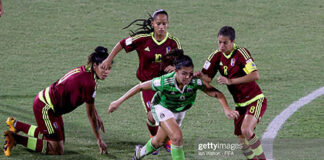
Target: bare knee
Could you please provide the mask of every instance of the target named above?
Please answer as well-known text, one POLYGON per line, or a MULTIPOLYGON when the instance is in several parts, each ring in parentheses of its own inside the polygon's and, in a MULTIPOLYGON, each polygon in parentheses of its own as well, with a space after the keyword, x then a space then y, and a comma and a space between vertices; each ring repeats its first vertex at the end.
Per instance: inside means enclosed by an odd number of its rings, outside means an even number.
POLYGON ((253 130, 247 127, 243 127, 241 128, 242 134, 243 136, 248 139, 252 137, 253 133, 253 130))
POLYGON ((183 142, 182 135, 181 131, 179 132, 174 132, 170 137, 171 142, 172 144, 177 146, 181 146, 183 142))

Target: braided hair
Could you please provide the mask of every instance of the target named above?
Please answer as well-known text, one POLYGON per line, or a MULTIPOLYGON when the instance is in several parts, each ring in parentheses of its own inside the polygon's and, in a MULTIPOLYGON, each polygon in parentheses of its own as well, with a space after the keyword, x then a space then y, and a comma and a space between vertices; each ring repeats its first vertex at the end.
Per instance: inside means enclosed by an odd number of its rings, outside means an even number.
POLYGON ((156 16, 160 14, 165 14, 168 18, 168 13, 164 10, 162 9, 158 9, 160 10, 156 10, 152 15, 148 14, 149 16, 149 18, 145 19, 137 19, 135 20, 125 27, 122 29, 126 29, 128 28, 135 23, 137 23, 134 25, 141 26, 135 30, 136 31, 130 30, 130 36, 132 36, 132 37, 139 34, 146 34, 150 33, 154 31, 154 29, 152 25, 152 23, 156 17, 156 16))

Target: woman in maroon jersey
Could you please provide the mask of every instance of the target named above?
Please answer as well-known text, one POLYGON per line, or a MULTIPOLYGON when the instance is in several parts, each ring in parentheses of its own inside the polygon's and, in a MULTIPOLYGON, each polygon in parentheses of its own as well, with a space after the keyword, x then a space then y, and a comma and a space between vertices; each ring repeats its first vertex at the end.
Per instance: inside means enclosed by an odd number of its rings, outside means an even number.
POLYGON ((66 74, 60 79, 45 89, 39 92, 34 100, 33 108, 34 114, 37 124, 37 126, 32 125, 21 122, 10 116, 5 123, 9 126, 9 130, 5 132, 5 142, 3 150, 6 156, 10 156, 10 151, 14 144, 20 144, 34 151, 40 152, 44 151, 47 154, 51 154, 55 155, 64 153, 64 141, 65 141, 63 120, 62 115, 72 111, 85 102, 88 118, 93 131, 96 137, 99 148, 101 153, 107 153, 107 147, 100 134, 100 129, 105 133, 104 125, 95 108, 94 102, 96 95, 96 84, 97 80, 104 80, 110 72, 110 68, 105 69, 102 62, 108 57, 107 48, 98 46, 92 54, 88 58, 88 64, 83 66, 77 67, 66 74), (17 133, 21 131, 29 136, 23 136, 17 133), (44 134, 42 138, 38 138, 40 134, 44 134))
POLYGON ((259 122, 267 107, 267 100, 256 82, 259 78, 259 74, 253 59, 250 53, 246 48, 240 47, 235 43, 235 30, 230 26, 223 26, 218 33, 218 47, 220 48, 210 55, 205 63, 201 72, 195 73, 207 82, 211 82, 218 71, 221 75, 217 80, 219 84, 227 85, 228 90, 232 94, 236 107, 236 111, 238 111, 240 115, 234 122, 234 134, 238 136, 239 142, 243 145, 242 149, 245 156, 249 159, 265 159, 265 157, 260 140, 257 137, 254 132, 255 127, 259 122))
MULTIPOLYGON (((111 52, 108 58, 104 62, 109 68, 109 65, 115 56, 123 49, 128 53, 129 52, 136 50, 139 58, 139 66, 137 70, 137 78, 142 82, 144 82, 160 76, 166 73, 174 71, 175 67, 172 65, 167 64, 167 65, 161 63, 164 56, 171 50, 176 48, 181 49, 181 46, 178 39, 170 35, 167 31, 169 24, 167 11, 161 9, 154 12, 152 16, 148 19, 139 19, 134 21, 124 29, 129 27, 134 23, 139 21, 143 21, 143 24, 138 24, 142 27, 136 30, 138 32, 132 32, 131 36, 121 40, 122 41, 118 42, 111 52)), ((151 90, 141 91, 142 100, 145 105, 148 118, 147 126, 152 136, 156 135, 158 126, 156 126, 152 115, 150 106, 151 104, 151 100, 155 92, 151 90)), ((164 147, 170 152, 170 144, 168 144, 164 147)))

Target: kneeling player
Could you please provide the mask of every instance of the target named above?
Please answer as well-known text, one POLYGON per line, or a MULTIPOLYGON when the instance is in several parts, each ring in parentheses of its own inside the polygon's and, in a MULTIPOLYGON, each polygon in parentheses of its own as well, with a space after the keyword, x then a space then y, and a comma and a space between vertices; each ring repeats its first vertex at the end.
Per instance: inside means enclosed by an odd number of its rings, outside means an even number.
MULTIPOLYGON (((197 78, 193 78, 193 71, 194 67, 191 58, 185 55, 176 59, 176 71, 150 80, 137 85, 131 89, 119 99, 111 103, 108 110, 108 114, 114 111, 126 100, 142 90, 147 90, 152 89, 156 92, 152 100, 152 105, 151 107, 154 119, 159 126, 157 134, 147 142, 145 146, 137 145, 135 149, 134 160, 140 159, 147 155, 152 153, 155 151, 170 139, 171 141, 171 155, 173 160, 181 160, 185 157, 182 145, 183 145, 182 133, 180 127, 185 115, 185 111, 192 106, 196 98, 197 90, 199 89, 203 91, 208 95, 217 98, 223 107, 227 117, 231 119, 238 117, 238 112, 230 109, 223 94, 213 87, 209 85, 204 84, 202 80, 197 78)), ((174 50, 170 52, 178 52, 182 50, 174 50)))
POLYGON ((78 67, 72 70, 66 74, 60 79, 45 89, 39 92, 34 100, 33 107, 34 114, 37 124, 37 126, 32 125, 21 122, 10 116, 6 122, 10 129, 5 132, 5 142, 3 150, 6 156, 10 156, 10 151, 15 144, 20 144, 34 151, 40 152, 44 151, 48 154, 58 155, 64 153, 64 142, 65 138, 64 133, 64 129, 62 115, 72 111, 85 102, 86 104, 87 114, 93 131, 96 137, 99 148, 101 153, 107 153, 107 147, 101 136, 99 131, 100 129, 105 132, 103 123, 96 110, 94 103, 96 92, 96 83, 98 79, 103 80, 107 77, 110 72, 110 68, 104 70, 102 66, 102 61, 108 57, 107 48, 99 46, 95 50, 89 57, 87 65, 78 67), (28 134, 28 137, 18 134, 18 130, 28 134), (43 134, 43 138, 38 138, 39 133, 43 134))

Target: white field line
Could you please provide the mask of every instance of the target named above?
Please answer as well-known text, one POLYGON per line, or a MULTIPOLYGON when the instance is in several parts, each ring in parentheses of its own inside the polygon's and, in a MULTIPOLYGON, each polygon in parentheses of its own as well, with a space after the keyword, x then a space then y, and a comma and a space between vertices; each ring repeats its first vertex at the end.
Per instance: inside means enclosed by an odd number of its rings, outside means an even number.
POLYGON ((262 137, 262 145, 264 149, 267 159, 272 160, 273 158, 273 144, 275 137, 276 139, 277 134, 281 127, 290 116, 294 114, 298 109, 311 102, 311 101, 324 94, 324 87, 322 87, 305 96, 301 98, 290 105, 272 120, 272 121, 268 126, 262 137))

